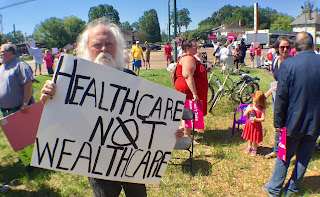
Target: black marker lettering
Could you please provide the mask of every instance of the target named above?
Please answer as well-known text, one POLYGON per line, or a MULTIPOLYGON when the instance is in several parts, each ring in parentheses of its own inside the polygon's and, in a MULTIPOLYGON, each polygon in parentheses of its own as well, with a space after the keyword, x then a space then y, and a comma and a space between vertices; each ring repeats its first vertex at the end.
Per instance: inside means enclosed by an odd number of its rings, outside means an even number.
POLYGON ((39 140, 40 139, 36 138, 36 142, 38 157, 38 165, 40 165, 45 154, 45 150, 47 150, 49 158, 50 163, 50 167, 52 167, 53 162, 55 154, 56 149, 59 142, 59 138, 57 138, 53 149, 53 152, 51 153, 49 145, 49 143, 47 142, 44 149, 41 154, 41 157, 40 154, 39 140))
POLYGON ((84 101, 85 101, 86 96, 89 96, 94 97, 95 104, 95 108, 97 105, 97 101, 96 90, 95 79, 93 78, 90 82, 85 92, 84 93, 79 105, 82 106, 84 101), (94 89, 94 93, 89 93, 90 90, 93 85, 94 89))
POLYGON ((56 168, 58 169, 65 170, 70 170, 67 168, 61 167, 60 165, 62 161, 63 157, 63 155, 72 155, 72 153, 66 152, 64 152, 65 147, 66 143, 66 142, 70 142, 74 143, 75 141, 73 140, 65 139, 64 138, 63 143, 61 150, 60 155, 56 168))
POLYGON ((90 143, 86 142, 84 142, 75 161, 73 165, 70 170, 72 171, 75 167, 78 162, 78 161, 80 158, 85 159, 89 160, 88 161, 88 172, 89 174, 91 170, 91 166, 92 152, 92 148, 90 143), (86 145, 88 146, 89 150, 89 155, 87 156, 82 155, 82 153, 86 145))

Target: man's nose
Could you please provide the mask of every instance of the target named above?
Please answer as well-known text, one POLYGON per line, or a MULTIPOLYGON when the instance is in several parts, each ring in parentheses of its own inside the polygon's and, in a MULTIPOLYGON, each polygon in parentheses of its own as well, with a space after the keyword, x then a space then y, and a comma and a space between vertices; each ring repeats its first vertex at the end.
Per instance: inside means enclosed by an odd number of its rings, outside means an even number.
POLYGON ((108 51, 108 47, 105 45, 103 45, 101 49, 101 52, 105 52, 104 53, 108 51))

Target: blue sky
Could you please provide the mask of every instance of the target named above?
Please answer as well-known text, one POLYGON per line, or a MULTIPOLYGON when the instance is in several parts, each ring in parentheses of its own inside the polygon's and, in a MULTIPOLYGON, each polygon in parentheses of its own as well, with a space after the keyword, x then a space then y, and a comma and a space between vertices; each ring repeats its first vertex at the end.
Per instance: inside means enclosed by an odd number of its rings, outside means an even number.
MULTIPOLYGON (((61 18, 72 15, 80 18, 86 22, 88 21, 88 13, 90 8, 103 4, 112 5, 119 13, 121 23, 127 21, 131 24, 139 19, 143 14, 143 12, 152 9, 156 9, 158 16, 161 30, 166 30, 168 22, 168 0, 138 0, 134 1, 126 0, 56 0, 37 0, 31 2, 0 10, 3 20, 3 33, 8 33, 13 31, 13 23, 16 27, 16 30, 20 30, 28 35, 32 34, 36 25, 51 17, 61 18)), ((300 6, 303 5, 304 0, 247 0, 243 1, 239 0, 176 0, 177 7, 178 9, 187 8, 190 12, 190 17, 192 21, 188 29, 196 29, 199 22, 211 16, 213 12, 217 11, 225 5, 229 4, 233 6, 250 6, 257 2, 261 8, 269 7, 279 12, 288 14, 290 16, 295 17, 300 14, 301 10, 300 6)), ((16 3, 26 1, 24 0, 0 0, 0 8, 16 3)), ((315 6, 320 8, 320 0, 310 0, 314 2, 315 6)), ((171 10, 173 7, 173 0, 171 0, 171 10)))

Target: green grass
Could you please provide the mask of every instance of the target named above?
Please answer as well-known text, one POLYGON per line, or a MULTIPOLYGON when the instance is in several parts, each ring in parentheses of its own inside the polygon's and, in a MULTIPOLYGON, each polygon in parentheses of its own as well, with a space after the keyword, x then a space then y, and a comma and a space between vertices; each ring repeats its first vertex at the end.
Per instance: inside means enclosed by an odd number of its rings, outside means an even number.
MULTIPOLYGON (((271 151, 274 137, 271 105, 269 105, 266 111, 266 120, 263 124, 263 129, 268 131, 263 142, 259 145, 257 157, 252 157, 244 154, 247 143, 241 136, 241 132, 235 132, 235 136, 231 136, 231 132, 233 120, 233 113, 238 104, 230 100, 224 96, 217 104, 212 112, 205 117, 205 130, 196 132, 196 137, 202 144, 195 147, 194 160, 194 167, 195 175, 192 175, 188 167, 169 165, 159 185, 147 185, 148 196, 161 196, 165 197, 170 196, 214 196, 265 196, 262 192, 261 188, 262 184, 268 182, 272 173, 275 159, 268 160, 264 159, 263 155, 271 151)), ((1 150, 0 159, 0 184, 10 184, 12 189, 4 195, 9 197, 22 196, 26 197, 33 196, 82 196, 80 197, 94 196, 89 185, 87 177, 35 168, 30 172, 20 163, 16 153, 14 153, 2 131, 0 131, 0 146, 1 150)), ((320 154, 314 153, 298 196, 320 196, 320 154)), ((169 73, 164 69, 157 70, 141 70, 141 77, 168 87, 173 88, 169 79, 169 73)), ((269 84, 273 81, 273 77, 265 70, 250 69, 250 76, 257 76, 261 79, 259 88, 265 92, 269 89, 269 84)), ((34 85, 34 98, 39 102, 40 91, 45 81, 52 78, 47 76, 41 76, 36 78, 34 85)), ((173 156, 187 158, 180 161, 183 163, 187 162, 188 155, 187 151, 178 151, 174 150, 173 156)), ((291 166, 288 175, 293 170, 291 166)), ((270 104, 270 98, 267 103, 270 104)), ((124 196, 123 191, 121 196, 124 196)))

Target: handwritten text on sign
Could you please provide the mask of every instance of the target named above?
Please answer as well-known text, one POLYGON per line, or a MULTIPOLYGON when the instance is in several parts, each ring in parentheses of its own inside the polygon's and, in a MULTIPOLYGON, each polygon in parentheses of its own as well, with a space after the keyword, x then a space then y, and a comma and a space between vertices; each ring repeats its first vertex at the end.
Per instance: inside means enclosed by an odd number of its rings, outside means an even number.
POLYGON ((139 183, 159 183, 169 160, 175 143, 175 131, 179 126, 184 106, 185 95, 160 85, 145 80, 132 75, 81 59, 66 55, 63 60, 61 68, 57 73, 57 92, 53 99, 48 101, 44 108, 37 136, 31 165, 38 167, 103 179, 139 183))

